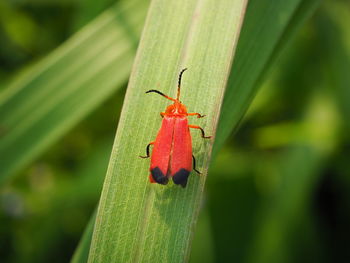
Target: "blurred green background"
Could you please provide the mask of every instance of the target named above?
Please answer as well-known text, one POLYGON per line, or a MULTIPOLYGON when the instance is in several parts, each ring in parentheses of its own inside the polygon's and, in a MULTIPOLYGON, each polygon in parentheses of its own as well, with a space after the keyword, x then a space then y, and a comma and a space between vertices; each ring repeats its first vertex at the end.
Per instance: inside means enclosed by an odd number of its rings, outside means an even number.
MULTIPOLYGON (((237 132, 233 134, 212 162, 206 186, 206 193, 192 247, 190 262, 350 262, 350 163, 350 121, 350 2, 343 0, 325 0, 288 45, 261 83, 261 88, 237 132)), ((10 180, 0 186, 0 262, 69 262, 98 201, 125 92, 125 87, 111 96, 91 114, 77 125, 47 151, 10 180)), ((95 1, 71 0, 14 0, 0 2, 0 92, 20 73, 34 65, 86 24, 115 2, 110 0, 95 1)))

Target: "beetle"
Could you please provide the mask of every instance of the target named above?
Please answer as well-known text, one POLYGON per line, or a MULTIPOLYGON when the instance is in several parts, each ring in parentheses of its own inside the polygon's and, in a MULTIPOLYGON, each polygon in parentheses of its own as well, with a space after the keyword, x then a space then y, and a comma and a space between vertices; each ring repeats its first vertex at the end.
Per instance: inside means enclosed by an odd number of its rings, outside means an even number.
POLYGON ((201 174, 196 168, 196 160, 192 152, 192 141, 189 128, 200 129, 202 138, 208 139, 212 136, 205 136, 205 132, 200 126, 188 124, 187 116, 197 116, 198 119, 206 116, 198 113, 188 113, 186 107, 180 100, 181 81, 183 73, 188 69, 184 68, 179 75, 177 93, 176 99, 172 98, 157 90, 149 90, 145 93, 156 93, 174 102, 166 108, 165 112, 161 112, 160 114, 163 119, 160 129, 155 140, 147 145, 146 150, 146 156, 139 156, 142 158, 150 158, 150 146, 153 145, 153 149, 151 157, 150 172, 149 179, 151 183, 156 183, 166 185, 171 177, 175 184, 186 187, 188 177, 192 169, 199 174, 201 174))

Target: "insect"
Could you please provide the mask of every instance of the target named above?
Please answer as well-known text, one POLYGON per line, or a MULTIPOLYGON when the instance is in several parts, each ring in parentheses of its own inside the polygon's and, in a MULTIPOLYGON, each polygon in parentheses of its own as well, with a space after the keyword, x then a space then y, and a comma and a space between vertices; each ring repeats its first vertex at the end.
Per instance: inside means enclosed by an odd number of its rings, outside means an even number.
POLYGON ((142 158, 150 158, 150 146, 153 145, 153 149, 151 157, 150 174, 149 179, 151 183, 156 183, 166 185, 171 177, 175 184, 186 187, 187 181, 193 165, 193 170, 200 174, 200 173, 196 168, 196 160, 192 153, 192 142, 189 128, 200 129, 202 138, 208 139, 212 136, 205 136, 205 132, 200 126, 188 124, 187 116, 197 116, 198 119, 206 116, 198 113, 188 113, 184 104, 179 100, 180 94, 182 76, 187 67, 179 73, 177 94, 176 99, 170 97, 157 90, 149 90, 145 93, 156 93, 174 102, 166 108, 165 112, 161 112, 160 114, 163 119, 162 124, 155 141, 148 144, 146 148, 146 156, 139 156, 142 158))

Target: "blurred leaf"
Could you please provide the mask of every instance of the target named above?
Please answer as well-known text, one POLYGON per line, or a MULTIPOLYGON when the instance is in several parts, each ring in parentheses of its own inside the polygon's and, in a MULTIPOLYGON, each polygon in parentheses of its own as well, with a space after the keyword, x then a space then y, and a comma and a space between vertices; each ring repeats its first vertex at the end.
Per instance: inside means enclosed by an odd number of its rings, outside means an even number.
MULTIPOLYGON (((246 169, 244 177, 228 177, 230 176, 221 177, 221 172, 218 170, 212 172, 207 186, 208 200, 208 204, 212 226, 211 225, 214 247, 214 262, 243 262, 246 257, 250 252, 250 248, 251 238, 255 230, 253 222, 256 217, 256 211, 259 204, 259 196, 256 189, 254 177, 252 175, 253 163, 256 167, 257 162, 251 161, 250 170, 246 169)), ((230 166, 227 162, 225 166, 230 166)), ((234 167, 232 172, 235 172, 234 167)))
POLYGON ((74 24, 73 24, 75 28, 79 28, 91 21, 94 18, 100 13, 107 8, 112 4, 116 2, 115 0, 101 0, 97 1, 93 0, 77 0, 78 8, 77 7, 77 12, 75 14, 74 24))
POLYGON ((91 217, 77 248, 72 258, 71 263, 85 263, 88 261, 88 257, 90 248, 93 231, 94 225, 96 218, 96 210, 93 215, 91 217))
POLYGON ((220 149, 226 139, 232 131, 238 127, 238 123, 241 119, 249 106, 262 81, 280 52, 301 25, 312 13, 321 0, 279 0, 275 1, 265 0, 250 0, 247 9, 247 15, 237 47, 237 54, 234 61, 223 103, 218 130, 218 134, 214 149, 214 154, 220 149))
POLYGON ((16 78, 13 82, 0 96, 0 129, 1 133, 0 142, 0 181, 4 180, 17 172, 41 153, 105 100, 123 84, 129 74, 145 13, 147 6, 147 1, 125 1, 107 11, 77 34, 48 57, 16 78))
POLYGON ((319 30, 321 33, 321 42, 325 48, 329 57, 325 64, 327 68, 327 72, 330 72, 332 90, 334 90, 339 102, 339 106, 343 113, 346 122, 343 122, 348 129, 350 128, 350 106, 349 102, 350 96, 350 88, 349 90, 350 76, 349 72, 350 64, 350 33, 349 29, 350 17, 350 7, 347 1, 327 1, 324 6, 323 11, 324 16, 318 16, 318 22, 319 30))
MULTIPOLYGON (((91 208, 96 206, 101 190, 108 163, 112 145, 113 137, 98 142, 94 147, 94 150, 82 160, 82 164, 70 174, 64 175, 41 163, 40 169, 31 171, 26 179, 29 180, 30 188, 26 190, 20 190, 20 195, 23 200, 24 214, 23 220, 14 220, 15 225, 11 227, 11 241, 16 244, 16 248, 9 252, 10 262, 24 262, 28 263, 45 262, 66 262, 71 256, 78 235, 82 230, 91 213, 91 208), (15 253, 19 247, 22 253, 15 253), (58 256, 61 260, 56 260, 58 256)), ((2 249, 0 252, 5 253, 2 249)))
POLYGON ((35 38, 39 31, 38 28, 39 26, 34 22, 32 18, 25 13, 17 9, 13 8, 11 4, 5 1, 0 1, 0 22, 2 26, 4 31, 14 44, 24 49, 28 49, 29 46, 31 49, 35 38))
POLYGON ((202 263, 209 263, 214 262, 214 249, 211 228, 210 216, 209 215, 208 210, 205 205, 199 216, 195 234, 194 235, 193 243, 191 251, 189 263, 194 263, 199 262, 202 263))
MULTIPOLYGON (((304 211, 308 208, 310 197, 314 187, 319 179, 320 172, 324 165, 324 161, 334 150, 338 142, 336 135, 340 125, 338 116, 335 107, 328 97, 318 91, 316 95, 304 117, 303 123, 304 137, 300 137, 290 145, 283 155, 275 161, 274 168, 268 173, 262 171, 261 176, 266 178, 272 172, 278 180, 274 191, 272 191, 262 207, 257 218, 257 229, 248 262, 294 262, 292 253, 288 246, 287 240, 291 233, 296 230, 296 224, 302 215, 304 211), (320 127, 328 127, 321 130, 320 127)), ((263 188, 265 180, 262 178, 258 187, 263 188)))
MULTIPOLYGON (((138 155, 143 154, 146 146, 155 136, 160 124, 159 112, 169 103, 161 97, 153 95, 145 95, 144 91, 157 87, 168 95, 175 95, 179 70, 188 67, 183 79, 182 100, 191 112, 200 112, 208 116, 200 121, 194 119, 190 121, 201 125, 209 135, 214 135, 222 99, 242 21, 245 8, 245 1, 215 0, 191 1, 186 0, 176 1, 154 0, 151 5, 126 95, 99 207, 88 262, 143 262, 147 261, 158 262, 182 262, 188 260, 190 249, 190 242, 198 212, 206 176, 190 176, 186 190, 171 184, 166 187, 149 183, 148 176, 149 161, 138 158, 138 155)), ((209 164, 211 148, 210 141, 204 142, 197 131, 193 131, 193 148, 201 171, 205 174, 209 164)))

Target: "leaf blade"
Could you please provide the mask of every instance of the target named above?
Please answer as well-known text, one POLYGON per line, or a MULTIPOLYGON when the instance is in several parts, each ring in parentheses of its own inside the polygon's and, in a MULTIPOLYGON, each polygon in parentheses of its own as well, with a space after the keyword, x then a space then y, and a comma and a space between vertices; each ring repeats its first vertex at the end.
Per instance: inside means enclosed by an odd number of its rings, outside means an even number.
MULTIPOLYGON (((221 127, 220 123, 218 130, 218 134, 215 145, 215 148, 218 149, 223 142, 231 131, 233 126, 237 126, 237 122, 238 123, 242 116, 234 115, 232 118, 232 113, 230 116, 226 116, 225 119, 221 119, 219 123, 224 122, 223 126, 224 126, 231 122, 230 126, 229 131, 225 131, 221 127)), ((246 20, 250 21, 244 23, 242 31, 246 34, 245 38, 248 38, 250 30, 243 28, 250 24, 254 24, 255 17, 257 13, 261 12, 260 17, 265 11, 266 13, 266 8, 258 8, 260 3, 253 3, 247 10, 246 20)), ((245 52, 241 54, 243 48, 238 48, 236 57, 232 68, 231 75, 233 71, 237 71, 236 74, 240 74, 242 70, 245 71, 244 75, 246 76, 249 72, 249 68, 245 67, 244 69, 240 70, 237 64, 242 59, 241 63, 249 57, 245 52)), ((304 12, 299 12, 298 16, 300 16, 300 21, 303 22, 314 9, 311 4, 310 8, 304 12)), ((295 7, 290 9, 284 9, 285 15, 291 17, 296 17, 292 15, 297 8, 295 7)), ((230 82, 226 95, 229 92, 231 97, 234 96, 235 90, 231 88, 232 86, 230 82)), ((265 36, 264 31, 257 36, 256 42, 260 43, 265 36)), ((283 33, 281 35, 287 36, 290 35, 290 31, 286 29, 288 23, 286 23, 283 29, 283 33)), ((280 11, 277 8, 268 14, 272 17, 276 17, 280 11)), ((228 101, 232 101, 230 99, 226 100, 226 98, 223 107, 227 112, 230 107, 228 101)), ((279 34, 278 34, 273 37, 270 36, 269 40, 273 43, 277 43, 279 34)), ((298 5, 299 4, 304 5, 305 1, 294 1, 294 4, 298 5)), ((255 79, 260 79, 263 73, 260 71, 255 77, 255 79)), ((274 21, 268 20, 264 20, 263 23, 267 23, 266 28, 270 27, 267 22, 271 23, 274 21)), ((251 85, 244 85, 247 90, 255 88, 251 85)), ((252 52, 258 52, 262 51, 255 47, 252 52)), ((294 30, 300 26, 300 23, 295 26, 294 30)), ((241 34, 240 41, 241 42, 243 37, 241 34)), ((244 44, 239 43, 238 45, 244 46, 244 44)), ((250 0, 250 3, 254 1, 256 0, 250 0)), ((272 55, 268 55, 266 58, 270 57, 272 55)), ((243 113, 244 109, 240 112, 243 113)), ((230 81, 232 79, 230 76, 230 81)), ((244 41, 248 41, 247 39, 244 41)))
MULTIPOLYGON (((169 2, 157 0, 152 2, 128 88, 121 116, 99 207, 88 262, 104 262, 111 261, 134 262, 155 260, 159 262, 169 261, 182 262, 188 258, 190 241, 198 212, 205 179, 204 175, 199 179, 191 176, 186 190, 174 186, 164 187, 149 184, 146 173, 148 164, 136 159, 158 127, 159 121, 153 117, 158 116, 160 107, 159 99, 154 97, 146 98, 141 91, 153 88, 159 82, 163 85, 162 92, 172 95, 176 86, 178 70, 187 66, 189 70, 183 80, 183 98, 190 111, 203 111, 209 114, 206 119, 201 122, 208 133, 214 133, 218 117, 222 98, 232 59, 234 47, 238 36, 246 1, 185 1, 169 2), (151 68, 154 63, 162 67, 151 68), (213 69, 213 61, 219 61, 213 69), (140 123, 140 115, 144 121, 140 123)), ((195 152, 200 163, 205 163, 202 172, 206 171, 210 155, 210 145, 201 143, 199 138, 193 135, 195 152)))
POLYGON ((111 8, 64 44, 41 62, 14 80, 6 90, 0 95, 0 104, 1 128, 3 132, 0 142, 0 153, 2 157, 0 161, 0 181, 2 182, 15 173, 41 153, 84 117, 104 101, 124 83, 130 70, 140 29, 145 15, 146 2, 130 1, 132 2, 122 2, 118 5, 111 8), (114 72, 118 69, 118 75, 114 72))
POLYGON ((248 16, 243 26, 241 36, 237 48, 237 53, 228 82, 228 86, 223 103, 218 132, 220 135, 214 146, 214 154, 220 149, 225 140, 234 129, 237 129, 239 123, 255 95, 259 87, 261 82, 270 68, 289 40, 306 19, 310 16, 320 2, 320 0, 307 1, 303 0, 277 1, 272 2, 268 0, 250 0, 247 9, 248 16), (280 18, 277 24, 276 17, 280 18), (232 104, 237 106, 232 108, 232 104), (254 63, 248 63, 254 61, 254 63))

